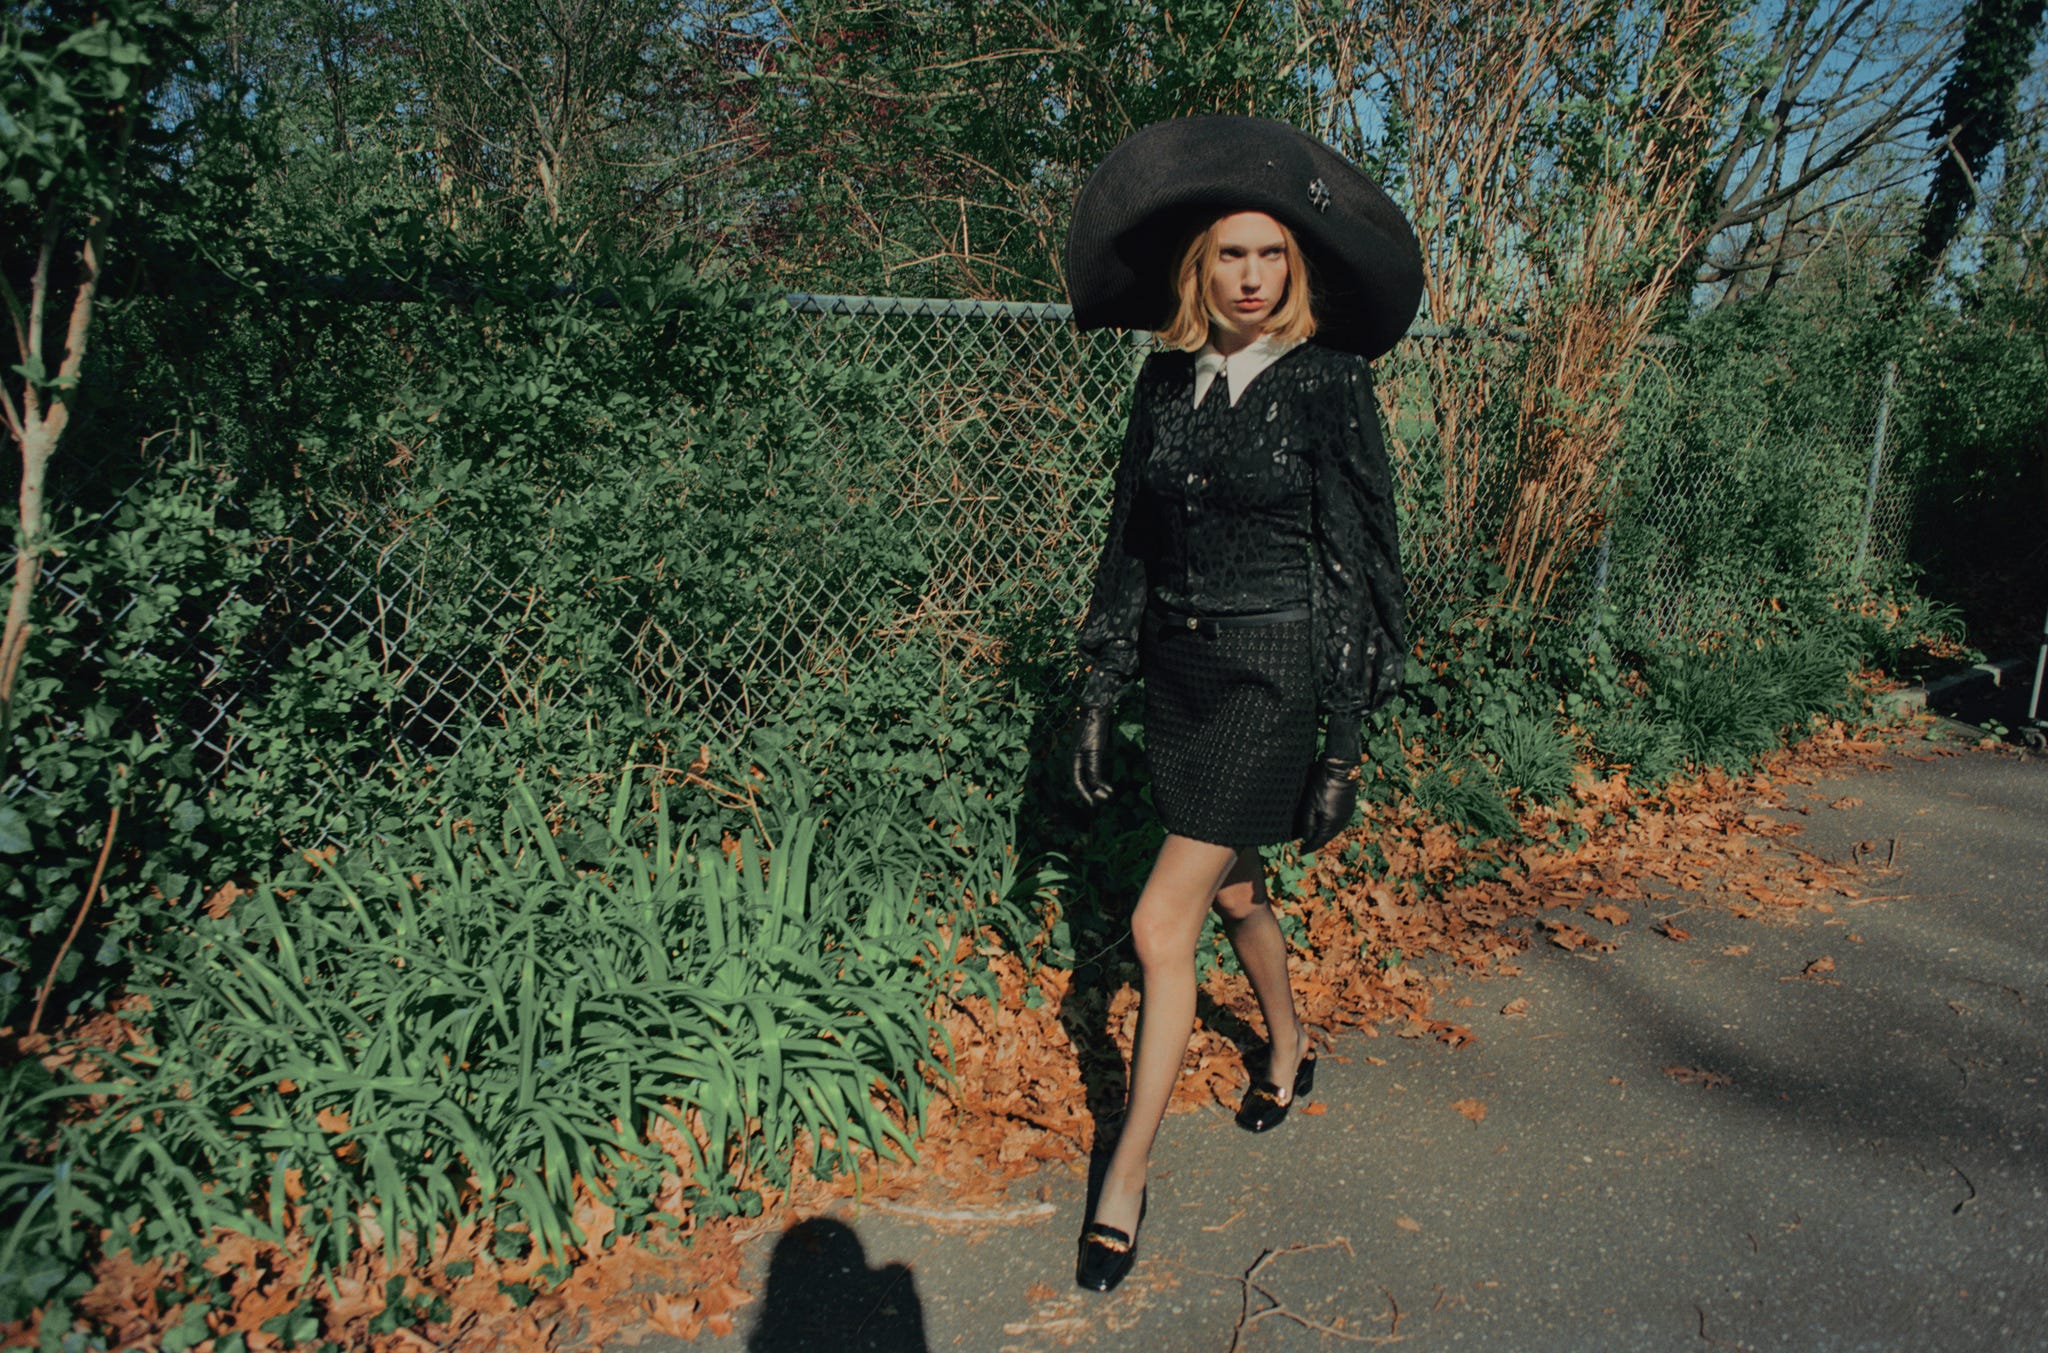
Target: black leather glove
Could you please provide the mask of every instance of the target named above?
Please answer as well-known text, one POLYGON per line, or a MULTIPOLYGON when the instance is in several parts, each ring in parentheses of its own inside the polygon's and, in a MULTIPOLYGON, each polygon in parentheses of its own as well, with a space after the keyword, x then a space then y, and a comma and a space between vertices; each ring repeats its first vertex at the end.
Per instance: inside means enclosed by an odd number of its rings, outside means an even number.
POLYGON ((1113 711, 1105 706, 1084 709, 1075 727, 1072 760, 1072 781, 1083 802, 1092 807, 1108 801, 1114 794, 1107 780, 1106 767, 1113 728, 1113 711))
POLYGON ((1355 760, 1325 756, 1316 762, 1296 814, 1296 829, 1300 839, 1300 850, 1305 854, 1318 850, 1351 824, 1357 808, 1360 767, 1355 760))

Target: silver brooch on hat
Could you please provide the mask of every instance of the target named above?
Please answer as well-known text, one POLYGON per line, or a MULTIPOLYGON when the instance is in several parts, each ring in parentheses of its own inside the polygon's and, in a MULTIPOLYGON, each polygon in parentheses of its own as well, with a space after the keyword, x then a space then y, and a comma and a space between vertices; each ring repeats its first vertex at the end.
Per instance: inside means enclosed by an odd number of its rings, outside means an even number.
POLYGON ((1309 200, 1319 213, 1327 211, 1332 199, 1330 191, 1324 180, 1319 177, 1310 182, 1307 188, 1309 200))

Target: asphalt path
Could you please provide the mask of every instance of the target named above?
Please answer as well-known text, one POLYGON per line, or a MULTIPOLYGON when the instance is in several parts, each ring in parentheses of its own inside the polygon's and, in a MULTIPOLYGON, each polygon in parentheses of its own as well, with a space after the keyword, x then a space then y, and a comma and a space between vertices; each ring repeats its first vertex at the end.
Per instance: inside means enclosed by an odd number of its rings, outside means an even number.
POLYGON ((1328 1350, 1398 1344, 1417 1349, 2048 1350, 2048 760, 1980 750, 1944 755, 1914 745, 1883 770, 1849 773, 1818 785, 1795 844, 1827 860, 1865 863, 1864 898, 1743 920, 1712 899, 1671 892, 1639 899, 1613 953, 1587 954, 1534 943, 1515 977, 1460 980, 1443 998, 1479 1036, 1463 1049, 1390 1037, 1343 1036, 1318 1075, 1319 1116, 1300 1113, 1265 1138, 1243 1135, 1221 1110, 1170 1117, 1161 1133, 1136 1272, 1108 1297, 1074 1290, 1070 1274, 1086 1191, 1085 1166, 1047 1170, 1017 1195, 1050 1199, 1051 1216, 1001 1225, 942 1225, 853 1205, 759 1241, 743 1281, 758 1294, 731 1337, 699 1340, 697 1349, 801 1350, 1328 1350), (1650 930, 1662 918, 1689 935, 1675 942, 1650 930))

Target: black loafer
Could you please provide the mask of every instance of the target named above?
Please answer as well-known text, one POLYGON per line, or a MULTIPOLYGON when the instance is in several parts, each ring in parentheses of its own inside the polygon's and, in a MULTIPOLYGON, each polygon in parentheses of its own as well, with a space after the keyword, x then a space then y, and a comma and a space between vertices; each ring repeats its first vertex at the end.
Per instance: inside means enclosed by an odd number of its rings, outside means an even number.
MULTIPOLYGON (((1082 1288, 1098 1292, 1109 1292, 1121 1283, 1134 1266, 1136 1255, 1136 1235, 1099 1223, 1090 1223, 1082 1232, 1076 1271, 1076 1283, 1082 1288)), ((1141 1199, 1139 1226, 1143 1221, 1145 1205, 1141 1199)))
POLYGON ((1236 1125, 1250 1132, 1264 1132, 1284 1122, 1292 1103, 1312 1092, 1316 1059, 1311 1053, 1300 1061, 1294 1081, 1292 1098, 1284 1102, 1280 1099, 1280 1087, 1267 1079, 1255 1079, 1235 1116, 1236 1125))

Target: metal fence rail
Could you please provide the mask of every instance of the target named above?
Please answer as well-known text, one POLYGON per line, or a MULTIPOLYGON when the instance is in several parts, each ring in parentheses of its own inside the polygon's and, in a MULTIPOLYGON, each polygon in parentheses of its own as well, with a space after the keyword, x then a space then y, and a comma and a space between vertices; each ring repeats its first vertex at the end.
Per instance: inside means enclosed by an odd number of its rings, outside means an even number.
MULTIPOLYGON (((305 517, 266 542, 266 565, 240 593, 263 617, 233 665, 210 652, 206 626, 166 627, 161 644, 182 664, 213 664, 195 703, 156 715, 163 736, 198 746, 216 768, 235 763, 243 707, 294 653, 357 643, 389 679, 382 719, 393 757, 447 756, 484 726, 520 719, 551 685, 598 683, 617 704, 688 727, 690 739, 730 749, 782 715, 802 682, 886 659, 909 645, 963 675, 986 667, 1020 616, 1077 618, 1107 505, 1108 475, 1134 371, 1151 340, 1075 332, 1064 305, 799 294, 788 297, 788 317, 817 386, 803 394, 826 430, 813 453, 822 492, 845 501, 848 515, 800 538, 754 540, 747 589, 726 608, 678 605, 594 582, 578 597, 542 595, 531 573, 475 558, 457 522, 305 517), (902 558, 882 561, 840 546, 839 525, 879 509, 901 531, 902 558), (855 424, 824 391, 848 369, 870 375, 879 394, 855 424), (588 616, 573 647, 545 639, 537 616, 588 616)), ((1800 568, 1846 585, 1901 553, 1912 487, 1884 459, 1876 399, 1847 400, 1856 413, 1772 435, 1789 450, 1763 459, 1743 452, 1770 415, 1754 390, 1699 370, 1685 346, 1664 342, 1643 353, 1616 462, 1612 513, 1599 547, 1554 605, 1566 622, 1598 595, 1629 625, 1666 635, 1710 634, 1763 603, 1760 580, 1800 568), (1797 539, 1775 537, 1756 506, 1770 476, 1795 478, 1822 508, 1797 539)), ((1515 485, 1513 395, 1527 348, 1520 336, 1422 327, 1375 368, 1397 480, 1416 628, 1471 596, 1515 485)), ((94 603, 50 560, 45 596, 74 611, 94 603)), ((91 629, 106 631, 120 606, 102 596, 91 629)), ((708 520, 700 549, 725 548, 708 520)))

